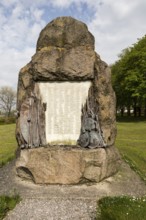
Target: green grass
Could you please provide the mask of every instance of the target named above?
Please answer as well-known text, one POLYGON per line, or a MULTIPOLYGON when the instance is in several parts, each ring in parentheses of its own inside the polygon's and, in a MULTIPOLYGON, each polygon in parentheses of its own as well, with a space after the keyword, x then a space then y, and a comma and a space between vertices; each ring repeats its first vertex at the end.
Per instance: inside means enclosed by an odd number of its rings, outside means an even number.
MULTIPOLYGON (((146 182, 146 120, 137 118, 134 121, 133 118, 125 118, 121 119, 121 117, 118 123, 117 121, 117 128, 118 130, 116 142, 116 146, 119 150, 122 155, 124 160, 130 165, 132 169, 136 171, 145 182, 146 182)), ((107 197, 100 200, 98 205, 99 207, 98 211, 99 212, 100 209, 100 218, 98 212, 97 214, 97 219, 100 220, 146 220, 146 197, 141 198, 127 197, 107 197)))
POLYGON ((0 125, 0 166, 1 166, 5 164, 9 161, 15 157, 15 151, 17 147, 15 136, 15 124, 8 124, 6 125, 0 125))
MULTIPOLYGON (((4 165, 5 164, 9 161, 15 157, 15 152, 17 144, 16 145, 15 134, 15 124, 8 124, 4 125, 0 125, 0 166, 4 165)), ((0 220, 1 220, 6 216, 7 212, 13 209, 20 200, 20 199, 19 195, 6 196, 2 195, 4 196, 0 196, 0 220)))
MULTIPOLYGON (((138 172, 142 179, 146 181, 146 120, 139 120, 138 117, 135 121, 131 121, 131 118, 124 121, 120 119, 117 123, 118 132, 116 141, 116 145, 123 157, 136 172, 138 172)), ((101 212, 101 216, 99 220, 142 220, 146 219, 146 198, 139 198, 120 197, 116 197, 112 198, 108 197, 109 198, 104 198, 99 201, 99 205, 101 212)), ((15 156, 15 152, 17 144, 15 138, 15 124, 9 124, 7 125, 0 125, 0 164, 4 164, 15 156)), ((11 209, 12 205, 8 206, 3 204, 9 204, 9 198, 5 203, 4 200, 6 199, 0 197, 0 211, 1 209, 5 210, 3 214, 0 213, 0 219, 2 219, 1 215, 5 215, 5 213, 11 209), (1 208, 2 204, 4 208, 1 208)))
POLYGON ((146 218, 146 197, 141 198, 129 197, 124 196, 122 197, 106 197, 100 200, 99 200, 98 204, 100 209, 100 217, 97 217, 97 220, 145 220, 146 218))
POLYGON ((19 195, 16 195, 12 196, 0 196, 0 220, 1 220, 6 216, 7 212, 15 208, 15 207, 18 202, 20 202, 20 198, 19 195))
POLYGON ((146 181, 146 121, 138 121, 138 120, 134 122, 126 121, 128 122, 118 122, 117 125, 118 130, 116 142, 116 145, 123 157, 136 172, 140 175, 142 179, 146 181))

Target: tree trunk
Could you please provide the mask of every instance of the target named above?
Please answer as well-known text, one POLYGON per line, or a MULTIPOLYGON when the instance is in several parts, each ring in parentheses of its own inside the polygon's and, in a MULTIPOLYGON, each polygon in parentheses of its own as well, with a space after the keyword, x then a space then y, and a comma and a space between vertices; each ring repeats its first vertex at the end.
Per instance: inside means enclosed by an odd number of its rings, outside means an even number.
POLYGON ((135 97, 134 102, 134 108, 133 106, 134 110, 134 117, 137 117, 137 101, 135 97))
POLYGON ((124 108, 121 108, 121 117, 125 116, 124 115, 124 108))
POLYGON ((134 105, 134 117, 138 116, 137 115, 137 109, 134 105))
POLYGON ((127 108, 127 116, 131 116, 130 107, 129 105, 127 108))
POLYGON ((144 117, 146 117, 146 100, 145 98, 145 102, 144 113, 144 117))
POLYGON ((145 119, 146 117, 146 107, 145 105, 144 114, 145 119))
POLYGON ((137 107, 138 113, 138 117, 141 117, 141 107, 137 107))

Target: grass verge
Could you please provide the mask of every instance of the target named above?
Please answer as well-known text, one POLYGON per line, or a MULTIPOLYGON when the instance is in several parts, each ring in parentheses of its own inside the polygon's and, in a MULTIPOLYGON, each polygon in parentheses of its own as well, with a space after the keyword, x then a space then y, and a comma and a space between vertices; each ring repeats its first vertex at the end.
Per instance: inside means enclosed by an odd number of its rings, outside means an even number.
POLYGON ((4 166, 8 161, 12 160, 15 156, 15 152, 17 147, 15 136, 15 124, 9 124, 5 125, 0 125, 0 168, 3 164, 4 166))
POLYGON ((146 137, 145 133, 146 129, 146 121, 142 120, 142 121, 137 119, 136 121, 132 122, 133 121, 119 122, 117 123, 117 127, 118 131, 116 141, 116 146, 119 150, 124 159, 130 166, 133 170, 139 174, 142 179, 146 182, 146 137))
POLYGON ((128 197, 124 196, 122 197, 106 197, 99 200, 98 205, 100 209, 100 218, 98 214, 97 220, 142 220, 146 219, 146 197, 138 198, 132 197, 128 197))
POLYGON ((0 220, 1 220, 5 217, 8 212, 9 211, 15 208, 16 204, 20 202, 20 200, 21 200, 19 195, 10 196, 6 196, 2 195, 4 196, 0 196, 0 220))
MULTIPOLYGON (((118 135, 117 133, 116 145, 124 159, 136 173, 138 173, 141 178, 146 182, 146 137, 145 133, 146 129, 146 120, 142 118, 142 120, 137 118, 133 121, 129 118, 121 118, 117 123, 118 135)), ((105 197, 99 201, 98 206, 97 220, 146 220, 146 197, 139 198, 122 196, 124 197, 105 197), (100 212, 100 218, 99 215, 99 210, 100 212)))

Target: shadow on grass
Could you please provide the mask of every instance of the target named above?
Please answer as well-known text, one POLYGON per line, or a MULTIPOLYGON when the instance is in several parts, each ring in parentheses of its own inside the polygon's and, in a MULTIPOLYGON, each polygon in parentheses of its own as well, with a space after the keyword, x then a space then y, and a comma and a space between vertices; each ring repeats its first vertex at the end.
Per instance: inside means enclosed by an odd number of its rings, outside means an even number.
POLYGON ((138 117, 130 116, 126 116, 120 117, 122 116, 117 116, 116 118, 117 122, 132 122, 136 123, 141 122, 146 122, 146 117, 138 117))

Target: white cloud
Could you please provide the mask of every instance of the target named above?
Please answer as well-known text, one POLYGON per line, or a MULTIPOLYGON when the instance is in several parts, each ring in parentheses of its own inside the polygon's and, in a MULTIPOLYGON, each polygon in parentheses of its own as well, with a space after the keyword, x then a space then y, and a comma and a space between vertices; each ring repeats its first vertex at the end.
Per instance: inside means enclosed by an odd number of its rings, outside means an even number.
POLYGON ((16 18, 20 17, 23 12, 23 8, 22 5, 19 4, 17 5, 16 6, 12 11, 12 18, 16 18))
POLYGON ((3 6, 0 6, 0 22, 1 26, 0 45, 0 86, 7 85, 16 86, 18 75, 20 68, 30 61, 32 55, 34 55, 36 42, 40 31, 44 26, 46 22, 42 18, 43 13, 44 13, 43 9, 38 8, 34 7, 28 7, 28 5, 22 4, 22 1, 5 1, 5 0, 1 2, 3 6))
POLYGON ((2 0, 1 3, 4 7, 10 7, 19 1, 17 0, 2 0))
POLYGON ((121 52, 121 50, 129 46, 137 41, 137 38, 142 37, 145 33, 145 24, 144 20, 146 19, 146 13, 145 15, 146 7, 146 2, 143 0, 121 0, 117 1, 111 0, 105 0, 99 11, 96 14, 93 20, 89 23, 89 28, 94 35, 96 40, 96 51, 100 54, 102 59, 109 63, 113 63, 117 59, 118 59, 117 55, 121 52))
POLYGON ((3 53, 1 57, 1 70, 0 77, 1 75, 0 82, 1 82, 0 86, 4 86, 7 85, 11 86, 16 87, 18 76, 19 71, 25 64, 29 62, 32 55, 35 51, 34 52, 34 48, 27 48, 21 52, 17 51, 14 49, 8 49, 7 51, 3 51, 3 53))
POLYGON ((37 9, 35 9, 33 13, 34 19, 37 23, 38 22, 40 21, 43 14, 43 10, 37 9))
POLYGON ((121 0, 117 1, 113 0, 30 0, 0 0, 0 24, 1 28, 0 41, 0 86, 7 85, 15 86, 17 82, 18 73, 20 69, 30 61, 31 57, 35 52, 35 46, 41 29, 53 18, 66 14, 69 15, 74 16, 79 19, 86 22, 90 30, 95 37, 96 46, 96 50, 101 56, 101 58, 110 64, 118 58, 117 55, 125 48, 136 42, 137 38, 141 37, 145 34, 146 6, 146 0, 121 0))

